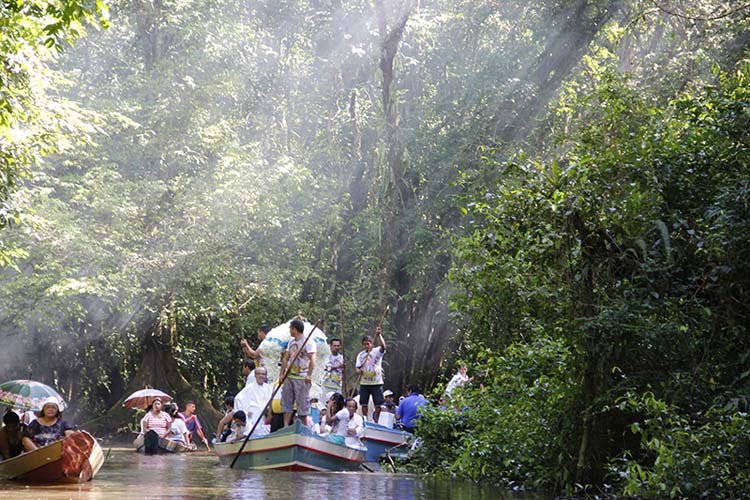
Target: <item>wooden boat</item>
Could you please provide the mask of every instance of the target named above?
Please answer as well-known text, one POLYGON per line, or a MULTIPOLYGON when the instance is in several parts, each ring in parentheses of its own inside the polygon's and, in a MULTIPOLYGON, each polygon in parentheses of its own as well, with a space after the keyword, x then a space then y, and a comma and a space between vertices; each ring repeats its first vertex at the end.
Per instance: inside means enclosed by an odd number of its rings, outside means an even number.
MULTIPOLYGON (((248 440, 235 464, 235 468, 258 470, 315 471, 356 471, 365 460, 365 450, 352 448, 331 441, 314 433, 307 427, 297 421, 292 425, 265 436, 248 440)), ((215 443, 214 449, 222 465, 230 466, 236 455, 242 446, 242 442, 234 443, 215 443)))
POLYGON ((48 445, 10 459, 0 462, 0 480, 16 480, 40 483, 77 483, 89 481, 94 477, 101 467, 104 461, 104 457, 101 448, 95 438, 86 432, 80 431, 48 445))
POLYGON ((365 425, 364 431, 362 439, 367 448, 366 458, 368 462, 374 462, 379 460, 379 458, 386 456, 386 452, 392 457, 405 458, 409 448, 409 440, 414 436, 406 431, 391 428, 383 425, 367 421, 365 425))
MULTIPOLYGON (((181 443, 161 437, 160 436, 158 444, 159 453, 180 453, 193 451, 192 448, 181 443)), ((144 451, 144 447, 145 435, 139 433, 139 436, 132 442, 137 451, 143 453, 144 451)))

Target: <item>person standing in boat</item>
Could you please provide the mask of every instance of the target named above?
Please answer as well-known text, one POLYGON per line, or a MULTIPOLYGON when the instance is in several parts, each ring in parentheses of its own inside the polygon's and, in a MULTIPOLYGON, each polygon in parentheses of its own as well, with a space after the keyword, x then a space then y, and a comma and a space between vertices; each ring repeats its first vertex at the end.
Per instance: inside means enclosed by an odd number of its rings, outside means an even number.
POLYGON ((209 452, 211 450, 207 439, 203 431, 200 421, 195 413, 196 405, 194 401, 187 401, 184 412, 179 413, 179 415, 184 421, 188 431, 191 445, 193 443, 195 434, 199 436, 209 452))
POLYGON ((74 433, 74 427, 62 419, 62 414, 59 408, 59 401, 54 397, 48 397, 44 402, 42 406, 41 415, 24 429, 22 442, 26 451, 32 451, 38 448, 50 444, 74 433))
POLYGON ((462 387, 470 383, 473 379, 467 376, 467 371, 468 369, 466 365, 463 364, 459 366, 458 371, 452 378, 449 382, 446 388, 445 393, 446 398, 450 398, 453 391, 457 388, 462 387))
POLYGON ((379 417, 381 405, 384 403, 383 388, 382 360, 386 350, 386 343, 382 335, 382 329, 378 326, 376 329, 376 337, 380 343, 379 348, 374 348, 373 339, 369 335, 363 337, 362 344, 364 350, 359 353, 356 359, 356 368, 360 378, 359 395, 359 399, 362 409, 362 413, 367 419, 368 411, 368 403, 371 396, 373 400, 374 408, 373 421, 377 422, 379 417))
POLYGON ((0 430, 0 457, 4 460, 12 458, 21 454, 24 450, 22 442, 23 437, 22 435, 19 415, 14 411, 8 410, 3 417, 3 426, 0 430))
POLYGON ((325 389, 329 391, 342 392, 342 387, 344 368, 344 356, 340 353, 341 341, 338 339, 332 339, 330 345, 331 352, 329 355, 325 369, 326 375, 322 384, 325 389))
POLYGON ((281 374, 285 373, 289 366, 289 372, 282 388, 282 408, 284 415, 284 427, 290 425, 295 402, 297 406, 297 417, 304 423, 306 422, 310 407, 309 395, 315 363, 316 345, 311 340, 305 343, 304 324, 301 320, 295 319, 290 322, 290 334, 293 338, 289 342, 282 358, 281 374), (302 348, 304 343, 304 350, 297 355, 302 348))
POLYGON ((257 333, 259 344, 258 348, 254 350, 250 346, 247 340, 243 338, 240 342, 243 350, 248 356, 254 360, 256 368, 265 364, 263 354, 260 345, 265 339, 267 334, 270 330, 269 326, 264 324, 259 327, 257 333))

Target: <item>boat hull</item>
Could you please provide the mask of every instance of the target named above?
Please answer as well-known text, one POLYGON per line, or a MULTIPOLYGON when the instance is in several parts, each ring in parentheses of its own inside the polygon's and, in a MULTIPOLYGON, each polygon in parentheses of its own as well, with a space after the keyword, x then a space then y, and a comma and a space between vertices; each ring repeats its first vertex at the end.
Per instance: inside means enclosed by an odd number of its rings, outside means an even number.
POLYGON ((0 462, 0 480, 15 480, 38 483, 79 483, 91 480, 101 468, 104 458, 101 448, 95 438, 86 432, 77 432, 64 439, 33 451, 5 461, 0 462))
MULTIPOLYGON (((365 451, 348 447, 328 440, 315 434, 299 422, 295 424, 265 436, 248 440, 234 466, 239 469, 262 470, 311 471, 350 471, 359 470, 361 464, 365 459, 365 451)), ((242 442, 235 443, 216 443, 214 447, 221 464, 230 467, 232 462, 242 446, 242 442)))
MULTIPOLYGON (((183 453, 192 451, 192 448, 189 447, 175 441, 164 438, 159 438, 159 443, 158 447, 159 453, 183 453)), ((144 435, 141 434, 132 442, 137 451, 143 453, 144 451, 144 435)))
POLYGON ((413 437, 410 433, 370 422, 365 422, 365 426, 363 436, 363 440, 367 448, 366 459, 369 462, 374 462, 387 455, 392 457, 405 458, 409 448, 409 440, 413 437))

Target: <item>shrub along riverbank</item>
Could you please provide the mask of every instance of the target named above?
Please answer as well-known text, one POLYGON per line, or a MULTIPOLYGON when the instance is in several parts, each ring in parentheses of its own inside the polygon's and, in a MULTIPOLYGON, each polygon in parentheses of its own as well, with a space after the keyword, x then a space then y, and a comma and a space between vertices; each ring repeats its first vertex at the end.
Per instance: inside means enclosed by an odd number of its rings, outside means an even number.
POLYGON ((455 408, 426 410, 418 431, 424 443, 417 464, 425 470, 440 470, 475 479, 493 479, 507 485, 583 494, 606 493, 643 498, 748 498, 750 492, 750 425, 748 415, 750 284, 750 82, 747 64, 716 76, 715 85, 686 90, 667 100, 633 90, 628 79, 614 72, 602 72, 591 95, 562 111, 578 131, 561 137, 564 153, 556 160, 542 163, 521 156, 505 161, 490 153, 483 174, 464 177, 469 234, 458 242, 453 279, 464 288, 453 307, 466 323, 459 354, 469 361, 476 381, 452 402, 455 408))

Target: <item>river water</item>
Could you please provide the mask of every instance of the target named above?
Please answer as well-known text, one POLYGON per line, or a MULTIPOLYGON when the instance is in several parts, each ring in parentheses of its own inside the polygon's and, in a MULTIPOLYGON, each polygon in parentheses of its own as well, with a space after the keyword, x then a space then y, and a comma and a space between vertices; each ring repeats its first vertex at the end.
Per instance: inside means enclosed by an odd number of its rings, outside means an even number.
POLYGON ((544 500, 548 497, 508 492, 491 486, 455 480, 436 479, 413 475, 381 472, 333 473, 296 473, 277 471, 242 471, 220 466, 216 457, 211 454, 203 453, 146 456, 130 450, 105 450, 107 460, 93 481, 79 485, 43 486, 28 486, 11 482, 0 482, 0 499, 96 499, 107 500, 130 499, 244 499, 277 500, 303 499, 308 500, 386 499, 405 500, 544 500))

